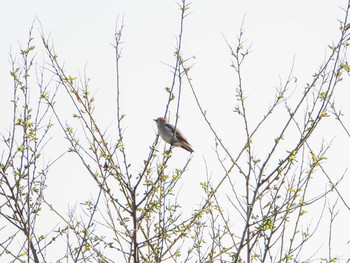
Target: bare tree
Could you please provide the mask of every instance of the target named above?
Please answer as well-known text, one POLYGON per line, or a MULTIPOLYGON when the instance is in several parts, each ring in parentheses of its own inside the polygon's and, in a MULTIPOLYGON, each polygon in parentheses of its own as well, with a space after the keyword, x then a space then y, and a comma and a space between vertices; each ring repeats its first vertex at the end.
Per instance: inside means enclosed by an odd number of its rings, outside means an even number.
POLYGON ((35 61, 32 28, 25 48, 21 50, 20 62, 12 57, 13 99, 13 121, 8 135, 3 136, 4 146, 1 162, 0 201, 0 219, 1 223, 0 256, 9 261, 48 262, 48 248, 54 246, 60 256, 56 262, 304 262, 312 259, 318 251, 308 251, 305 247, 321 229, 320 222, 328 202, 328 211, 330 215, 327 262, 338 260, 332 251, 332 228, 337 215, 337 202, 331 205, 327 197, 334 193, 349 210, 347 202, 338 189, 341 179, 336 182, 323 165, 326 161, 330 144, 322 141, 312 142, 315 132, 320 129, 320 123, 334 115, 347 132, 341 112, 336 110, 334 93, 342 79, 342 74, 349 71, 346 55, 349 5, 344 9, 345 15, 341 23, 341 35, 337 43, 330 47, 326 60, 312 77, 312 81, 301 90, 295 88, 296 79, 292 68, 287 79, 281 82, 272 103, 258 123, 251 121, 242 66, 251 49, 245 40, 243 23, 235 43, 226 40, 228 52, 232 59, 231 67, 236 80, 234 90, 237 103, 233 108, 235 113, 241 120, 245 136, 243 147, 237 151, 230 150, 226 143, 231 139, 220 135, 212 123, 199 98, 198 93, 190 75, 192 56, 185 56, 183 49, 183 32, 190 5, 183 0, 180 3, 180 29, 174 54, 175 62, 171 65, 172 81, 166 90, 168 97, 164 104, 164 117, 173 118, 177 127, 183 87, 189 87, 204 121, 211 132, 217 160, 222 170, 214 171, 219 181, 211 180, 210 169, 204 160, 208 180, 200 183, 203 190, 203 202, 189 215, 184 214, 177 197, 178 185, 184 173, 190 173, 191 156, 181 167, 171 168, 167 166, 172 156, 172 146, 164 150, 159 150, 159 136, 155 137, 141 168, 136 176, 131 170, 132 157, 127 155, 124 139, 123 120, 125 116, 120 104, 121 96, 120 72, 123 41, 123 20, 116 28, 113 45, 116 64, 116 128, 119 137, 115 143, 109 143, 107 130, 103 130, 95 116, 95 98, 91 93, 88 77, 77 78, 65 70, 53 46, 51 39, 41 30, 42 45, 46 53, 46 62, 36 69, 36 82, 32 73, 35 61), (97 190, 91 200, 81 200, 82 215, 75 211, 60 211, 45 199, 45 183, 49 168, 61 155, 44 165, 38 163, 43 149, 49 141, 48 135, 54 126, 70 145, 65 154, 74 154, 94 181, 97 190), (44 204, 62 224, 48 233, 40 234, 41 230, 35 223, 44 204), (323 175, 327 183, 322 192, 314 193, 310 190, 314 182, 313 177, 316 173, 323 175), (63 95, 73 112, 72 118, 62 114, 56 103, 63 95), (321 211, 311 224, 306 212, 314 206, 321 207, 321 211), (276 123, 275 134, 266 134, 264 130, 269 123, 276 123), (256 145, 264 139, 269 151, 259 151, 256 145), (65 245, 61 247, 59 241, 65 245))

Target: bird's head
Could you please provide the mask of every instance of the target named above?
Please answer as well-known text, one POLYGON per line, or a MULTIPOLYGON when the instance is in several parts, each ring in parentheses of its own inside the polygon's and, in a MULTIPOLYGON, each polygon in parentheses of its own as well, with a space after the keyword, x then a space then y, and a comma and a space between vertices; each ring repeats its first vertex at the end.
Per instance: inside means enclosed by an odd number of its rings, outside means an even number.
POLYGON ((157 126, 159 126, 163 125, 167 123, 167 119, 162 117, 160 117, 156 119, 153 120, 156 122, 157 126))

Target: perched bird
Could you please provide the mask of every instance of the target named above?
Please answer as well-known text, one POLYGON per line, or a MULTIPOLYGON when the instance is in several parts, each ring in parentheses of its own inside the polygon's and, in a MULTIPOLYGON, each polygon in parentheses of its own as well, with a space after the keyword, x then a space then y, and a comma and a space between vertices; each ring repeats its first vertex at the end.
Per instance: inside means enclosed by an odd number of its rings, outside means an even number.
POLYGON ((156 122, 158 129, 160 135, 164 141, 176 147, 180 147, 190 152, 194 152, 187 140, 185 136, 181 133, 181 131, 176 128, 171 124, 169 124, 167 119, 162 117, 153 120, 156 122), (175 131, 175 136, 174 134, 175 131))

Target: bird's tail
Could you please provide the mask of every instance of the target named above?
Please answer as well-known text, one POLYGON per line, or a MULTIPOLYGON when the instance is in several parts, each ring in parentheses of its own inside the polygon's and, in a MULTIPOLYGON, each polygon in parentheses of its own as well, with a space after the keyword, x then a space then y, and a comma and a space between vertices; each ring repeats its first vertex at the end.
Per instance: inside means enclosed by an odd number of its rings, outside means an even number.
POLYGON ((194 152, 190 145, 187 143, 182 143, 181 148, 182 148, 190 152, 191 153, 193 153, 194 152))

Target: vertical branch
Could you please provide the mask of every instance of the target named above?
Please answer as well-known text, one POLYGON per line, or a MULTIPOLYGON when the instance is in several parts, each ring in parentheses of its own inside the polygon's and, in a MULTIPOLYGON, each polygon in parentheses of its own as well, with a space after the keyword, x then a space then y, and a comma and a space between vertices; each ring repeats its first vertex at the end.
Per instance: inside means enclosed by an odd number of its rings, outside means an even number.
POLYGON ((138 183, 136 186, 132 186, 131 181, 130 182, 131 177, 128 172, 129 166, 127 162, 123 140, 122 130, 121 125, 121 121, 125 115, 120 115, 120 77, 119 73, 121 53, 122 50, 121 45, 122 33, 124 24, 122 19, 122 23, 120 27, 116 26, 115 37, 115 42, 114 46, 115 50, 116 72, 116 90, 117 95, 116 99, 117 109, 117 126, 119 138, 115 150, 118 148, 122 151, 124 167, 128 181, 128 189, 130 193, 131 205, 130 209, 132 221, 133 222, 132 227, 131 246, 130 250, 134 263, 139 263, 139 250, 137 237, 138 233, 138 229, 137 206, 137 193, 136 195, 138 183))
MULTIPOLYGON (((28 61, 28 54, 22 51, 23 55, 24 63, 24 86, 23 90, 24 96, 24 111, 23 118, 24 122, 23 129, 23 144, 25 147, 25 151, 22 152, 22 158, 26 158, 25 159, 26 164, 29 164, 29 152, 30 146, 28 140, 28 131, 30 115, 29 100, 30 100, 29 95, 29 90, 28 92, 29 86, 28 82, 29 72, 33 61, 28 61)), ((27 242, 28 258, 28 262, 30 261, 31 241, 31 229, 31 205, 30 201, 31 197, 31 186, 30 169, 30 165, 27 169, 27 194, 26 198, 27 206, 27 220, 26 224, 27 232, 27 242)), ((30 47, 31 37, 31 33, 32 29, 30 29, 28 45, 28 50, 30 47)))
MULTIPOLYGON (((244 230, 242 234, 240 245, 237 252, 236 259, 236 263, 238 259, 243 245, 244 240, 250 240, 250 228, 249 226, 254 204, 256 198, 250 196, 251 179, 252 163, 251 140, 251 136, 249 131, 248 122, 248 118, 246 110, 245 102, 245 98, 243 88, 241 66, 245 58, 249 53, 249 48, 245 49, 245 51, 243 46, 244 42, 242 38, 244 32, 243 27, 244 23, 244 19, 241 26, 241 27, 236 50, 231 50, 231 54, 235 57, 235 61, 232 65, 236 71, 238 77, 238 81, 237 96, 240 103, 241 113, 244 122, 244 126, 246 137, 246 143, 245 147, 248 153, 248 171, 244 174, 246 183, 245 188, 246 193, 245 197, 246 201, 246 221, 244 230)), ((251 243, 247 242, 247 262, 250 262, 251 258, 250 253, 250 244, 251 243)))
POLYGON ((330 216, 329 230, 328 245, 328 258, 329 262, 336 262, 336 258, 333 258, 332 255, 332 231, 335 219, 337 216, 339 212, 339 210, 335 211, 335 209, 337 206, 337 201, 339 200, 336 200, 334 204, 331 207, 329 203, 328 205, 328 209, 330 216))
MULTIPOLYGON (((173 75, 171 87, 170 89, 166 88, 169 94, 164 114, 164 117, 166 117, 168 113, 170 105, 170 103, 174 98, 173 92, 175 87, 176 82, 176 78, 179 78, 180 82, 179 83, 179 94, 181 90, 181 59, 182 43, 184 26, 184 22, 185 18, 187 15, 186 11, 189 9, 189 4, 186 3, 186 0, 181 0, 182 4, 180 5, 179 3, 180 11, 181 9, 180 28, 178 37, 178 41, 176 46, 175 55, 176 58, 175 65, 172 70, 174 70, 173 75)), ((178 114, 178 110, 179 106, 177 106, 177 113, 175 123, 175 127, 177 122, 178 114)), ((180 99, 179 97, 178 100, 180 99)))
POLYGON ((120 110, 120 76, 119 71, 120 65, 120 61, 122 49, 121 47, 122 41, 122 34, 124 26, 124 23, 122 18, 121 26, 116 25, 115 33, 114 37, 115 43, 113 46, 115 50, 116 73, 116 107, 117 123, 118 137, 119 135, 118 142, 112 154, 114 154, 117 148, 118 149, 122 152, 125 172, 129 181, 129 185, 131 186, 130 178, 129 173, 129 166, 127 162, 123 140, 123 136, 122 131, 121 122, 125 115, 121 115, 120 110))
POLYGON ((34 172, 31 177, 32 172, 30 168, 34 166, 31 164, 32 152, 31 141, 34 139, 29 137, 33 134, 33 123, 31 122, 32 116, 32 109, 30 106, 30 99, 29 80, 31 68, 33 64, 34 56, 29 58, 30 50, 31 52, 34 48, 31 43, 33 39, 32 37, 32 33, 33 25, 29 31, 29 38, 26 49, 20 51, 23 59, 23 78, 24 80, 22 84, 21 89, 23 93, 24 100, 23 113, 23 123, 22 127, 23 131, 22 140, 22 144, 23 150, 21 151, 20 164, 21 169, 20 171, 20 175, 26 177, 26 182, 27 192, 25 196, 24 204, 27 204, 25 209, 26 213, 25 217, 26 217, 23 230, 26 236, 27 248, 27 259, 29 263, 31 257, 31 253, 34 258, 34 262, 39 262, 38 256, 33 243, 32 223, 31 219, 32 213, 32 198, 31 193, 33 189, 33 184, 35 180, 34 172))

